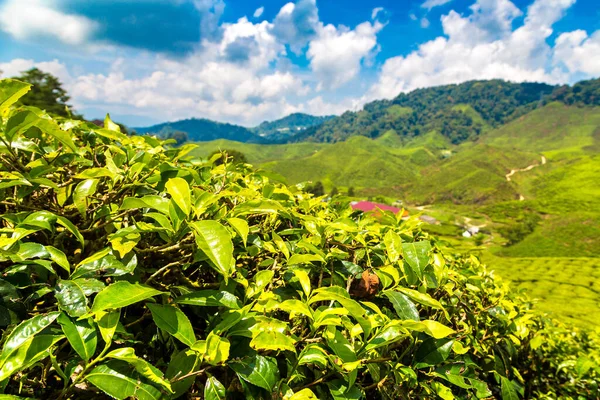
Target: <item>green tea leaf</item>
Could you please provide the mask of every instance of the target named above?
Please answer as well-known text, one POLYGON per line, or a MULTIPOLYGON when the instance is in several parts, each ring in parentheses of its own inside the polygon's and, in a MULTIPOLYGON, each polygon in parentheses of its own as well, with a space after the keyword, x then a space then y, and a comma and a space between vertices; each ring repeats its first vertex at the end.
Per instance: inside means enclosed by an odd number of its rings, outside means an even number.
POLYGON ((443 363, 449 356, 455 340, 448 339, 441 339, 427 338, 419 347, 415 355, 415 360, 417 361, 416 368, 420 368, 432 366, 443 363))
POLYGON ((500 375, 501 385, 501 392, 502 400, 519 400, 519 396, 517 391, 512 381, 511 382, 508 378, 501 376, 500 375))
MULTIPOLYGON (((120 127, 111 120, 110 115, 111 114, 106 114, 103 125, 105 130, 110 130, 121 133, 121 131, 120 127)), ((125 135, 122 136, 126 137, 125 135)))
POLYGON ((402 249, 404 258, 409 265, 418 277, 421 279, 423 275, 423 271, 429 262, 429 256, 428 254, 431 249, 430 242, 426 241, 421 242, 407 243, 402 243, 402 249))
POLYGON ((296 268, 291 270, 293 271, 292 272, 298 280, 307 298, 310 296, 311 292, 311 283, 310 278, 308 274, 304 269, 296 268))
POLYGON ((79 317, 85 314, 89 311, 87 304, 87 297, 82 287, 78 284, 77 280, 60 280, 55 287, 55 296, 58 302, 59 308, 67 313, 70 317, 79 317))
POLYGON ((306 388, 305 388, 293 394, 288 400, 319 400, 319 399, 310 389, 306 388))
POLYGON ((197 341, 191 324, 187 316, 177 307, 170 305, 162 305, 150 303, 145 304, 150 310, 157 326, 175 337, 185 344, 191 346, 197 341))
POLYGON ((126 347, 111 351, 104 357, 116 359, 126 362, 132 365, 139 374, 143 376, 151 382, 159 386, 169 392, 172 392, 170 384, 164 378, 163 373, 151 364, 137 356, 134 349, 129 347, 126 347))
POLYGON ((213 290, 203 290, 190 293, 179 297, 175 299, 175 302, 179 304, 183 304, 199 306, 215 306, 220 307, 220 306, 228 308, 237 309, 241 308, 241 304, 238 298, 230 292, 213 290))
POLYGON ((388 230, 384 237, 384 242, 388 256, 391 263, 395 263, 399 260, 403 250, 403 246, 402 241, 399 235, 391 230, 388 230))
POLYGON ((31 84, 12 79, 2 79, 0 82, 0 115, 9 107, 16 102, 22 97, 30 90, 32 86, 31 84))
POLYGON ((230 363, 229 366, 237 373, 239 377, 247 382, 262 388, 271 393, 279 379, 279 371, 275 358, 263 356, 257 354, 253 357, 247 357, 241 360, 230 363))
POLYGON ((39 315, 25 321, 18 325, 9 335, 3 345, 2 350, 0 353, 0 366, 5 364, 6 360, 24 344, 55 321, 61 313, 59 312, 53 312, 51 313, 39 315))
POLYGON ((171 196, 173 200, 186 215, 189 215, 191 210, 191 191, 187 181, 181 178, 171 178, 165 185, 166 190, 171 196))
POLYGON ((360 389, 354 385, 349 385, 348 382, 339 379, 326 383, 334 400, 358 400, 363 398, 363 395, 360 389))
POLYGON ((318 365, 322 369, 327 368, 328 363, 327 352, 322 348, 317 345, 313 344, 308 344, 302 351, 298 358, 298 365, 313 364, 318 365))
POLYGON ((369 351, 383 346, 387 346, 405 338, 408 334, 407 331, 402 324, 397 321, 393 321, 382 329, 373 337, 369 341, 365 347, 364 351, 369 351))
POLYGON ((303 302, 299 300, 293 299, 286 300, 276 306, 279 309, 285 311, 291 314, 290 318, 294 314, 299 314, 304 315, 312 319, 313 319, 313 313, 311 308, 303 302))
POLYGON ((49 212, 45 211, 38 211, 28 215, 19 226, 30 226, 36 227, 50 231, 52 231, 54 223, 57 221, 57 217, 53 214, 49 212))
POLYGON ((230 343, 228 339, 219 336, 211 332, 210 332, 206 340, 197 341, 191 348, 196 351, 201 355, 203 360, 212 365, 220 364, 228 360, 230 349, 230 343))
POLYGON ((61 129, 58 125, 54 120, 44 118, 40 118, 35 124, 36 128, 37 127, 46 134, 53 137, 75 153, 78 153, 78 148, 72 140, 71 134, 61 129))
POLYGON ((439 382, 435 381, 431 385, 433 389, 440 398, 444 400, 454 400, 455 398, 450 388, 446 387, 446 386, 439 382))
POLYGON ((224 400, 226 397, 226 390, 224 386, 215 378, 211 376, 209 376, 206 381, 204 391, 204 400, 224 400))
POLYGON ((70 264, 64 252, 52 246, 45 246, 46 252, 47 250, 51 259, 51 260, 60 266, 68 272, 66 273, 70 273, 70 264))
POLYGON ((263 214, 285 212, 283 207, 279 202, 271 200, 254 200, 247 202, 243 203, 234 208, 232 212, 234 216, 238 216, 252 214, 263 214))
POLYGON ((95 314, 95 320, 98 326, 101 335, 107 347, 111 344, 114 335, 120 318, 120 310, 115 310, 107 312, 102 311, 95 314))
POLYGON ((227 221, 241 237, 245 247, 247 244, 247 239, 249 232, 249 228, 248 223, 246 220, 238 218, 228 218, 227 221))
POLYGON ((406 320, 407 321, 401 321, 402 326, 406 327, 408 329, 420 332, 423 332, 437 339, 444 338, 455 333, 454 330, 436 321, 430 320, 424 320, 419 322, 406 320))
POLYGON ((57 222, 60 226, 61 225, 67 229, 70 233, 72 233, 82 246, 82 249, 85 245, 85 242, 83 236, 74 224, 66 218, 61 216, 57 216, 57 222))
POLYGON ((113 249, 117 251, 122 258, 126 256, 137 244, 141 240, 141 236, 136 226, 130 226, 118 230, 117 232, 109 236, 108 240, 111 244, 113 249))
POLYGON ((422 293, 418 291, 402 287, 396 287, 395 289, 414 301, 423 305, 436 309, 444 310, 443 306, 436 300, 426 293, 422 293))
POLYGON ((370 334, 371 328, 371 324, 366 315, 365 309, 356 301, 351 298, 346 290, 337 286, 332 286, 328 287, 322 287, 314 291, 313 294, 309 300, 308 304, 313 304, 319 301, 329 301, 333 300, 338 302, 349 311, 351 316, 356 319, 367 336, 370 334))
POLYGON ((247 297, 250 298, 254 297, 257 294, 261 293, 266 286, 271 283, 274 275, 274 271, 270 270, 264 270, 257 273, 254 278, 254 283, 247 292, 247 297))
POLYGON ((294 254, 288 259, 287 264, 289 266, 301 264, 310 264, 314 262, 319 262, 324 263, 325 261, 321 256, 314 254, 294 254))
POLYGON ((334 327, 329 326, 326 330, 324 336, 327 342, 327 344, 340 359, 344 362, 353 362, 357 360, 357 356, 355 351, 353 347, 347 339, 343 336, 341 332, 334 327))
POLYGON ((15 373, 21 371, 25 370, 37 362, 49 356, 49 351, 56 343, 65 337, 61 335, 39 334, 40 335, 31 336, 23 342, 6 357, 2 361, 0 365, 0 381, 3 381, 15 373))
POLYGON ((91 359, 95 352, 97 345, 97 332, 90 319, 84 320, 73 320, 64 314, 61 314, 58 321, 61 326, 64 333, 71 346, 83 360, 88 361, 91 359))
POLYGON ((233 255, 233 245, 229 231, 222 225, 216 221, 208 220, 192 222, 190 225, 194 231, 196 242, 201 251, 207 256, 217 271, 222 274, 226 282, 228 278, 233 272, 235 268, 235 261, 233 255))
POLYGON ((265 330, 260 332, 254 337, 250 343, 251 347, 257 350, 285 350, 295 352, 296 350, 294 346, 296 342, 294 339, 287 334, 282 333, 272 330, 265 330))
POLYGON ((409 320, 419 321, 420 319, 418 311, 415 305, 408 297, 401 293, 393 291, 387 291, 383 293, 389 299, 393 306, 399 318, 405 320, 409 320))
POLYGON ((164 293, 145 285, 137 284, 132 284, 125 281, 121 281, 108 286, 96 295, 91 311, 94 313, 110 309, 116 309, 128 306, 146 299, 164 293))
POLYGON ((141 382, 133 375, 131 371, 116 362, 112 361, 105 364, 99 365, 86 375, 86 380, 113 398, 120 400, 124 400, 128 398, 133 398, 141 400, 159 400, 163 397, 160 391, 156 388, 150 385, 141 382))
POLYGON ((96 191, 98 183, 98 179, 87 179, 80 182, 76 187, 73 193, 73 202, 82 216, 86 215, 88 205, 87 198, 94 194, 96 191))
POLYGON ((171 381, 171 387, 174 393, 173 398, 177 398, 184 394, 195 381, 196 377, 192 376, 183 379, 179 379, 198 370, 200 363, 200 358, 197 352, 188 349, 175 354, 170 361, 165 375, 167 379, 171 381))

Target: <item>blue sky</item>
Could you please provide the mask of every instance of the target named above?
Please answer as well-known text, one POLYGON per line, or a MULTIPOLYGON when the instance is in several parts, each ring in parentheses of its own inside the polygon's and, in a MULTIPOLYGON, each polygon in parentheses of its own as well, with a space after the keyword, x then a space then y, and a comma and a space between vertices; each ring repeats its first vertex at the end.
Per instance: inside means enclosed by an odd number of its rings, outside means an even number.
POLYGON ((294 112, 304 112, 321 115, 360 109, 365 103, 422 87, 480 79, 498 78, 515 81, 541 81, 559 84, 600 76, 600 3, 596 0, 298 0, 290 2, 270 0, 0 0, 0 69, 4 76, 12 76, 34 66, 59 76, 71 95, 74 107, 91 119, 109 111, 116 119, 132 126, 147 125, 161 121, 192 117, 202 117, 250 126, 294 112))

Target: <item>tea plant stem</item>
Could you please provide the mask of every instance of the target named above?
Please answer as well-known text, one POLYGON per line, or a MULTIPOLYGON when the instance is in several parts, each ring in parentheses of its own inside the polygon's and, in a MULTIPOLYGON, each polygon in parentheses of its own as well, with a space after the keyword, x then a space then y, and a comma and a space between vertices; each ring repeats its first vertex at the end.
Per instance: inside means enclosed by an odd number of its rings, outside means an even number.
POLYGON ((381 363, 389 361, 393 359, 393 357, 383 357, 385 358, 367 359, 361 360, 362 365, 363 364, 366 364, 381 363))
POLYGON ((100 229, 110 224, 127 215, 128 211, 126 211, 119 214, 107 221, 99 225, 94 227, 90 226, 89 228, 81 230, 80 232, 85 233, 89 233, 100 229))
POLYGON ((330 372, 318 379, 306 385, 300 387, 294 388, 293 389, 294 393, 295 392, 314 386, 319 384, 326 380, 330 377, 336 373, 334 372, 330 372))
POLYGON ((135 325, 141 322, 145 319, 151 315, 148 313, 146 313, 141 316, 141 317, 134 321, 130 323, 125 325, 124 327, 126 328, 130 328, 130 327, 135 325))
POLYGON ((86 365, 80 374, 73 380, 72 384, 62 391, 58 399, 60 400, 66 398, 68 394, 72 391, 75 386, 83 380, 87 372, 95 365, 105 359, 104 356, 108 350, 110 346, 106 346, 99 356, 86 365))
POLYGON ((145 282, 145 284, 147 284, 154 280, 157 277, 164 271, 165 271, 172 267, 179 265, 182 262, 178 261, 177 262, 173 262, 168 264, 164 266, 159 269, 148 278, 145 282))
POLYGON ((171 383, 177 382, 193 376, 196 376, 204 374, 204 373, 212 367, 206 367, 206 368, 178 377, 172 380, 171 379, 171 383))
POLYGON ((176 244, 167 244, 167 245, 151 247, 139 249, 140 248, 136 248, 136 251, 143 254, 156 252, 163 253, 169 252, 174 250, 178 250, 187 247, 191 246, 189 245, 183 244, 190 238, 187 238, 176 244))

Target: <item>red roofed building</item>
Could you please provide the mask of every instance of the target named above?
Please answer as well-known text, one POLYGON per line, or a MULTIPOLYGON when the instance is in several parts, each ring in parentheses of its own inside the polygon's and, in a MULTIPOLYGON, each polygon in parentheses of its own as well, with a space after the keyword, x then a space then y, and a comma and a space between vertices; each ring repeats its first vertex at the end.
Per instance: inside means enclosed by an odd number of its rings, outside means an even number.
MULTIPOLYGON (((400 208, 389 206, 384 204, 371 202, 367 201, 360 201, 356 202, 352 202, 351 207, 355 210, 359 210, 365 212, 376 212, 379 210, 387 211, 391 211, 392 213, 396 214, 402 211, 400 208)), ((403 217, 408 216, 408 212, 404 209, 403 217)))

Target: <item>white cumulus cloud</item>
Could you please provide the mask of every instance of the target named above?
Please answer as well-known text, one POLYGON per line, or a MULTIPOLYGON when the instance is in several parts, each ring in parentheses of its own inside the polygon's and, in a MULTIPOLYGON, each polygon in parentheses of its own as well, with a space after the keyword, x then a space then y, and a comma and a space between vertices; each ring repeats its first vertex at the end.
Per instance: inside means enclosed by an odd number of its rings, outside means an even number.
POLYGON ((64 64, 55 59, 55 60, 44 62, 36 62, 30 59, 14 59, 5 63, 0 63, 0 76, 5 77, 14 77, 19 75, 23 72, 33 68, 37 68, 44 72, 49 73, 55 76, 63 83, 69 83, 73 79, 71 75, 64 64))
POLYGON ((261 6, 260 8, 256 9, 253 15, 254 18, 260 18, 264 12, 264 7, 261 6))
POLYGON ((420 6, 423 8, 432 9, 432 8, 444 5, 454 0, 427 0, 420 6))
POLYGON ((555 64, 563 64, 572 72, 580 72, 592 76, 596 76, 600 75, 600 30, 589 36, 584 30, 577 30, 575 31, 561 34, 556 41, 556 45, 554 49, 554 56, 553 60, 555 64))
POLYGON ((307 96, 309 89, 301 78, 289 71, 281 71, 271 68, 271 64, 285 54, 285 48, 272 33, 272 24, 266 21, 254 24, 244 17, 233 23, 221 24, 222 33, 217 41, 207 38, 202 42, 202 49, 184 59, 178 60, 157 56, 149 67, 152 72, 136 77, 130 77, 126 70, 131 62, 116 61, 106 74, 85 74, 75 78, 69 88, 73 96, 85 102, 88 107, 103 108, 103 102, 109 100, 110 104, 128 112, 138 110, 149 116, 161 115, 164 119, 200 117, 248 125, 252 125, 269 118, 277 118, 299 109, 286 99, 293 96, 307 96))
POLYGON ((283 43, 288 44, 294 53, 299 54, 309 41, 314 38, 322 24, 319 19, 318 10, 316 0, 299 0, 295 3, 290 2, 284 5, 280 10, 273 22, 273 32, 283 43))
POLYGON ((310 60, 310 66, 319 81, 318 89, 327 88, 334 89, 351 80, 358 75, 363 61, 378 50, 377 33, 384 27, 379 21, 372 22, 364 22, 352 29, 342 26, 336 28, 332 24, 321 27, 316 38, 310 42, 306 57, 310 60))
POLYGON ((66 13, 59 10, 55 1, 49 0, 7 0, 0 8, 0 29, 19 40, 43 37, 53 37, 66 44, 73 45, 81 45, 87 41, 98 27, 97 23, 82 16, 66 13))
MULTIPOLYGON (((560 19, 575 0, 535 0, 527 10, 523 25, 513 30, 513 24, 516 18, 523 14, 510 0, 478 0, 471 6, 469 15, 463 16, 452 10, 441 18, 444 35, 420 45, 418 49, 404 56, 392 57, 385 62, 381 70, 379 80, 371 89, 368 98, 394 97, 400 93, 423 87, 460 82, 475 79, 488 79, 499 78, 514 81, 540 81, 552 83, 565 82, 569 80, 569 72, 557 67, 547 68, 551 63, 553 50, 547 43, 547 39, 552 33, 552 25, 560 19)), ((589 45, 591 50, 596 42, 592 39, 580 35, 575 38, 566 36, 564 39, 563 54, 589 45)))

